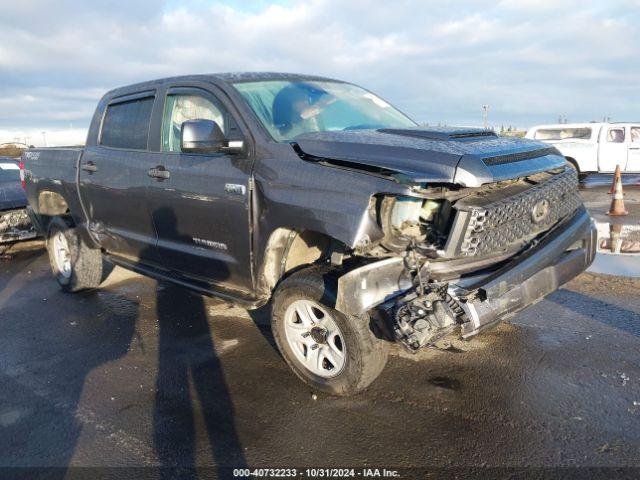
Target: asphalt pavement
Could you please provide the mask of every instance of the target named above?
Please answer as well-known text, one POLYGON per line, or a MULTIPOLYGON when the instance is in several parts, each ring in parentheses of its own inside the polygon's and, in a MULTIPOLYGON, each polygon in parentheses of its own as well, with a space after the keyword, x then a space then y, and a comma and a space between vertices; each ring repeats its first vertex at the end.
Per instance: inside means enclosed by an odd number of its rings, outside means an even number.
MULTIPOLYGON (((116 477, 189 478, 233 474, 226 467, 286 467, 429 468, 456 475, 461 466, 500 477, 513 471, 589 475, 596 471, 608 476, 640 476, 640 279, 587 272, 514 319, 469 341, 453 340, 450 350, 424 350, 415 356, 393 347, 387 368, 372 386, 356 398, 336 398, 314 393, 293 375, 274 348, 266 310, 251 312, 116 268, 100 290, 72 295, 62 293, 50 275, 47 257, 40 242, 29 242, 7 251, 0 261, 0 462, 0 475, 55 478, 109 474, 116 477), (17 467, 47 467, 42 470, 24 470, 17 467)), ((591 209, 599 208, 603 191, 607 186, 591 186, 583 193, 591 209)), ((621 273, 610 260, 621 256, 611 255, 603 259, 605 271, 621 273)), ((631 206, 640 192, 630 187, 627 196, 631 206)), ((627 224, 635 223, 636 207, 627 224)))

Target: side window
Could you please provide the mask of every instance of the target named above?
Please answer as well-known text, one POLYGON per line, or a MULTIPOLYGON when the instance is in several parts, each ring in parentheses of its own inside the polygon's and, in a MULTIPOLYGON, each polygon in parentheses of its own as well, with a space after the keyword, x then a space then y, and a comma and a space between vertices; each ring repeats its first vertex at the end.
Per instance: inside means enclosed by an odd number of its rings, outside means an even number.
POLYGON ((550 129, 540 129, 535 132, 534 137, 535 139, 546 140, 554 140, 577 139, 585 139, 587 140, 591 138, 591 128, 585 127, 578 127, 574 128, 550 129))
POLYGON ((614 128, 610 128, 608 131, 607 137, 607 141, 611 143, 624 143, 625 139, 625 133, 624 128, 618 127, 614 128))
POLYGON ((640 143, 640 127, 631 127, 631 133, 630 137, 632 143, 640 143))
POLYGON ((162 150, 166 152, 181 152, 180 144, 181 130, 182 123, 188 120, 199 119, 213 120, 219 125, 223 132, 228 133, 225 118, 226 116, 221 108, 202 96, 195 94, 177 94, 167 96, 163 116, 162 139, 162 150))
POLYGON ((544 140, 556 140, 560 139, 560 129, 540 129, 535 132, 534 137, 535 139, 544 140))
POLYGON ((107 108, 102 127, 100 143, 105 146, 117 148, 143 150, 147 150, 147 145, 149 130, 149 124, 154 101, 154 97, 148 97, 124 102, 111 104, 107 108))

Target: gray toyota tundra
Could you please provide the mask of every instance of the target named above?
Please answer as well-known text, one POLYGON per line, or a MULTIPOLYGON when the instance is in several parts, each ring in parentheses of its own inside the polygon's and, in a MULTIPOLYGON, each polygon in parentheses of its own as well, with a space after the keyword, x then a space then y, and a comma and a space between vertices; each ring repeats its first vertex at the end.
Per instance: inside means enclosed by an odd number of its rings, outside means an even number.
POLYGON ((350 396, 368 386, 385 367, 388 342, 397 342, 410 351, 436 345, 455 330, 465 339, 537 302, 588 267, 595 255, 596 231, 580 199, 576 173, 555 148, 530 140, 500 137, 483 129, 422 127, 374 93, 350 83, 313 76, 272 73, 237 73, 178 77, 147 82, 110 91, 101 100, 92 119, 85 148, 31 149, 23 154, 24 178, 32 218, 46 238, 52 270, 64 292, 98 287, 108 271, 103 261, 254 309, 269 304, 273 334, 284 360, 301 379, 320 391, 350 396))

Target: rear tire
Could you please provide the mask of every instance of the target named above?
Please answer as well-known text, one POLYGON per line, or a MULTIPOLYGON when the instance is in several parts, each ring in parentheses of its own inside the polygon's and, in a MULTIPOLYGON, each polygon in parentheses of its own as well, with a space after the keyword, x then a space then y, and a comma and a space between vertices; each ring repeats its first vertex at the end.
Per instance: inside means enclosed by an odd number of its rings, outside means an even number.
POLYGON ((272 310, 272 331, 278 347, 286 362, 298 377, 313 388, 332 395, 347 396, 355 394, 363 390, 377 378, 386 364, 388 351, 386 342, 376 337, 372 330, 370 317, 366 314, 358 317, 344 315, 330 306, 335 305, 337 278, 330 270, 316 267, 310 267, 295 273, 281 283, 274 294, 272 310))
POLYGON ((104 270, 101 250, 89 248, 78 234, 77 229, 73 227, 62 217, 54 217, 49 224, 47 239, 47 248, 52 272, 61 288, 65 292, 76 292, 87 289, 97 288, 102 283, 104 270))

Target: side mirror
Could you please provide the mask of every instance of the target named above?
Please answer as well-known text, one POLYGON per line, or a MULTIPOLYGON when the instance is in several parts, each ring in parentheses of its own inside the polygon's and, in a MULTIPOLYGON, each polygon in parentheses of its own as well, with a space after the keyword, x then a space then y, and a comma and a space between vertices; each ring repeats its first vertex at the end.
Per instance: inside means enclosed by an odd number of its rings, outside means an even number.
POLYGON ((223 131, 215 121, 203 119, 196 119, 183 122, 181 126, 181 151, 187 153, 211 153, 221 151, 225 144, 225 137, 223 131))
POLYGON ((181 126, 181 151, 187 153, 217 153, 222 152, 231 154, 236 153, 240 153, 244 151, 244 142, 241 140, 227 140, 222 130, 215 121, 203 119, 196 119, 183 122, 181 126))

